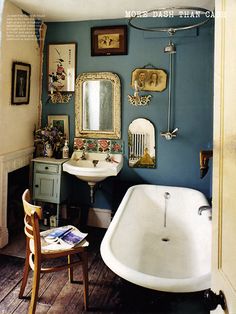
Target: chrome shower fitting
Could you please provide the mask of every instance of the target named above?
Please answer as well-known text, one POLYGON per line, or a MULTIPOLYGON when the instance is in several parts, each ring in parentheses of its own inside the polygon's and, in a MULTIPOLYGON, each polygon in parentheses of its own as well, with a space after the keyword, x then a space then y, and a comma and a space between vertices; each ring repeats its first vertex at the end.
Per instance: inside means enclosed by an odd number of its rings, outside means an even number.
POLYGON ((162 132, 161 135, 163 138, 164 136, 166 140, 170 140, 178 135, 176 134, 178 130, 178 128, 175 128, 172 132, 170 131, 162 132))
POLYGON ((163 137, 167 140, 171 140, 171 139, 176 137, 177 135, 178 128, 176 128, 172 131, 170 131, 171 117, 171 103, 172 105, 171 99, 172 93, 171 95, 172 89, 172 80, 173 75, 172 70, 173 68, 172 55, 176 53, 176 48, 173 42, 170 40, 168 44, 164 49, 165 54, 166 53, 169 53, 170 60, 169 61, 169 66, 170 70, 169 75, 169 85, 168 90, 169 88, 168 99, 168 105, 167 124, 167 131, 161 133, 162 138, 163 137))
POLYGON ((154 32, 167 32, 170 36, 174 35, 178 31, 182 31, 199 27, 203 25, 209 21, 211 17, 211 12, 207 9, 199 7, 171 7, 167 8, 159 8, 147 11, 147 10, 138 13, 133 16, 131 16, 128 22, 129 26, 130 26, 138 30, 154 32), (196 17, 197 22, 193 23, 190 25, 172 26, 162 27, 154 26, 156 27, 151 27, 145 26, 147 27, 140 26, 136 23, 138 18, 148 17, 155 18, 159 16, 162 18, 167 13, 167 18, 174 15, 182 17, 184 12, 186 13, 186 17, 189 16, 194 21, 193 17, 196 17), (198 18, 200 14, 205 18, 199 22, 198 18))
POLYGON ((176 53, 176 48, 173 42, 169 41, 169 44, 164 48, 164 52, 167 53, 172 53, 170 54, 175 53, 176 53))

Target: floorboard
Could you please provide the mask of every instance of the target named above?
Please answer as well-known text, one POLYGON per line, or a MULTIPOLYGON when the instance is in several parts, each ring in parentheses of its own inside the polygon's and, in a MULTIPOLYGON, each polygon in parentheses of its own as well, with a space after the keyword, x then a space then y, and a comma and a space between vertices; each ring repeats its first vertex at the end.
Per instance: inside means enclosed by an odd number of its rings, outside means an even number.
MULTIPOLYGON (((133 285, 122 279, 112 272, 104 263, 100 254, 100 243, 104 234, 103 229, 89 228, 89 239, 90 244, 89 251, 89 310, 86 312, 83 309, 83 300, 82 273, 81 268, 77 266, 74 272, 74 279, 78 282, 72 284, 68 282, 67 270, 55 273, 42 274, 40 282, 39 299, 36 313, 49 314, 72 313, 87 313, 91 314, 110 313, 143 313, 174 314, 210 314, 205 308, 203 301, 203 293, 166 293, 154 291, 133 285)), ((22 300, 18 299, 18 295, 20 287, 24 263, 24 259, 18 257, 3 255, 1 249, 0 256, 0 314, 18 314, 27 313, 29 304, 32 280, 32 273, 30 273, 29 278, 25 293, 26 297, 22 300)), ((23 245, 19 248, 14 243, 11 249, 6 248, 5 251, 14 256, 14 247, 16 247, 16 256, 24 256, 23 245)))

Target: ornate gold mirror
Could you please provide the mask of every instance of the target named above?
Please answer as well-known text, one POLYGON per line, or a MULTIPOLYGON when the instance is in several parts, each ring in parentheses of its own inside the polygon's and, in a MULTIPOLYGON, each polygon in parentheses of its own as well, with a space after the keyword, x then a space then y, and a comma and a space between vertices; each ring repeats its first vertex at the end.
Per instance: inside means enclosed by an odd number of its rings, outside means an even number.
POLYGON ((75 137, 94 138, 110 138, 119 139, 121 136, 121 113, 120 90, 120 80, 117 74, 109 72, 93 72, 89 73, 83 73, 77 77, 75 91, 75 137))

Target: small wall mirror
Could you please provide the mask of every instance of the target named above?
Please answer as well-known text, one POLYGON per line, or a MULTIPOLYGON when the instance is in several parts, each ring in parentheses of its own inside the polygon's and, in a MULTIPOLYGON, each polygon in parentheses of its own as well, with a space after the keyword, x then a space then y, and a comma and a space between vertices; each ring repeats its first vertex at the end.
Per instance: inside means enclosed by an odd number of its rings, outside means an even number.
POLYGON ((153 124, 149 120, 142 118, 134 119, 130 125, 129 124, 128 135, 129 159, 129 167, 150 168, 156 168, 155 143, 155 129, 153 124))
POLYGON ((79 75, 76 81, 75 94, 75 137, 94 138, 110 138, 119 139, 121 136, 121 118, 120 85, 120 80, 117 74, 109 72, 94 72, 90 73, 83 73, 79 75))

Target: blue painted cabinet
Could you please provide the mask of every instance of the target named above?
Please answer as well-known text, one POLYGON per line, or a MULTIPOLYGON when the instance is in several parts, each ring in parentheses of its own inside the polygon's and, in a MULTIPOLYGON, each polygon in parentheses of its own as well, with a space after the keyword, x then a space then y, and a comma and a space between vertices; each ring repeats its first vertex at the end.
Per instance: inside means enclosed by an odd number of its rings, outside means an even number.
POLYGON ((32 160, 33 164, 33 180, 32 185, 33 195, 33 199, 35 202, 39 201, 51 203, 55 203, 57 206, 57 226, 59 221, 59 211, 61 203, 67 200, 68 196, 68 186, 66 178, 67 178, 67 174, 63 172, 62 167, 63 163, 68 160, 62 159, 47 158, 39 157, 32 160))

